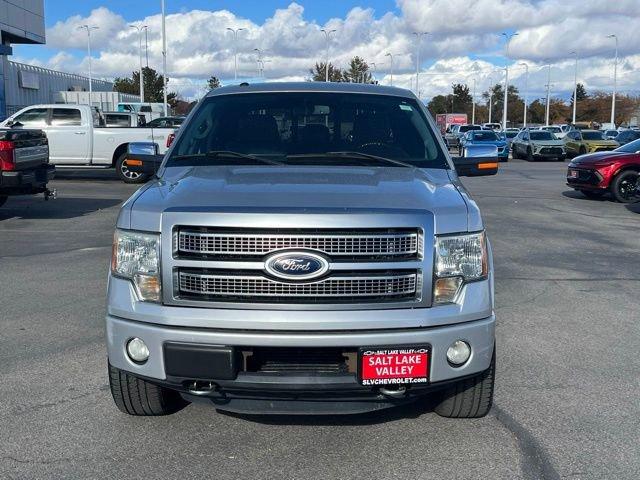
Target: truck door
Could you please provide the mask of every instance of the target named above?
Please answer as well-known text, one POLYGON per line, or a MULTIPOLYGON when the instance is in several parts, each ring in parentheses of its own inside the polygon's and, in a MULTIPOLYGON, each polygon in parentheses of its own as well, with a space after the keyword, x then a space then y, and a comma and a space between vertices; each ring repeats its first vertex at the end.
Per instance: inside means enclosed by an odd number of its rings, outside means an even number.
POLYGON ((49 141, 51 163, 70 164, 89 164, 91 160, 90 156, 91 152, 91 126, 92 118, 82 118, 81 111, 79 108, 67 107, 51 108, 50 123, 45 129, 49 141))

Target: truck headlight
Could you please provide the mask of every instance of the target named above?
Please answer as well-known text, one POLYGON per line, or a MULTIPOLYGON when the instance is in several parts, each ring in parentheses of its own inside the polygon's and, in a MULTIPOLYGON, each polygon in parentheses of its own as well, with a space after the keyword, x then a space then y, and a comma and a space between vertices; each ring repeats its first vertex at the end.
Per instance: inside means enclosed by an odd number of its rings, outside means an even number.
POLYGON ((435 246, 435 257, 433 299, 433 304, 442 304, 454 302, 460 290, 464 283, 486 279, 488 275, 488 257, 485 231, 477 233, 436 237, 435 246))
POLYGON ((146 233, 134 231, 117 229, 114 235, 111 269, 113 275, 131 280, 136 288, 137 294, 141 300, 159 302, 161 297, 160 266, 160 238, 158 234, 146 233))

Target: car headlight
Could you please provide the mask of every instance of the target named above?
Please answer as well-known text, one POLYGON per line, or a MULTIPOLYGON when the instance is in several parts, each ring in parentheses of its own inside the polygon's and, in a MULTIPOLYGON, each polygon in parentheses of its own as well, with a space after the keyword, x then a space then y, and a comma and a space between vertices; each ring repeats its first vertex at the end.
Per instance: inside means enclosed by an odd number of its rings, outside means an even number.
POLYGON ((140 300, 156 302, 160 301, 161 295, 160 266, 160 235, 156 234, 116 229, 114 236, 111 269, 113 275, 132 280, 140 300))
POLYGON ((436 237, 435 246, 435 257, 433 299, 433 304, 442 304, 455 302, 457 295, 465 283, 486 279, 488 275, 488 257, 485 231, 477 233, 436 237))

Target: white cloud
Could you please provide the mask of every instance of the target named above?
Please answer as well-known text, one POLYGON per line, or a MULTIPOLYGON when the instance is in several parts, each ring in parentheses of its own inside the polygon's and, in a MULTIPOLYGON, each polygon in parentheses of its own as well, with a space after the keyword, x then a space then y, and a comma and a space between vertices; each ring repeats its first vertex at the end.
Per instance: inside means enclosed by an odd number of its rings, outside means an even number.
MULTIPOLYGON (((389 52, 394 54, 394 84, 410 87, 415 69, 415 38, 410 34, 414 31, 427 31, 431 34, 423 38, 420 55, 425 62, 420 86, 425 97, 448 92, 453 81, 470 83, 475 76, 479 91, 487 86, 490 71, 495 80, 502 78, 503 30, 518 31, 510 46, 510 62, 531 64, 530 88, 536 95, 544 90, 547 74, 539 69, 545 59, 554 62, 552 81, 556 94, 565 94, 572 89, 573 71, 572 50, 578 50, 581 57, 579 78, 591 89, 609 89, 611 82, 611 64, 614 42, 606 35, 616 32, 620 41, 620 83, 622 89, 639 90, 637 75, 623 73, 640 67, 640 0, 622 0, 604 5, 601 0, 397 0, 400 12, 377 15, 372 9, 355 7, 344 18, 335 18, 322 25, 306 17, 302 6, 295 3, 276 11, 260 25, 227 11, 190 10, 169 15, 167 19, 168 47, 168 68, 171 85, 186 97, 198 97, 202 92, 202 85, 211 74, 223 79, 233 79, 233 36, 226 27, 242 28, 237 41, 239 77, 256 77, 258 56, 253 48, 260 48, 265 61, 265 74, 269 80, 305 79, 314 63, 325 59, 326 43, 322 28, 338 30, 330 40, 329 55, 333 63, 344 68, 355 54, 376 63, 378 79, 389 82, 389 52)), ((47 31, 48 47, 60 50, 45 63, 53 68, 82 73, 87 72, 86 33, 76 28, 81 24, 99 25, 100 29, 92 32, 93 70, 97 76, 110 78, 129 74, 138 68, 138 34, 123 17, 105 7, 92 10, 88 17, 74 16, 57 23, 47 31)), ((159 70, 162 62, 159 14, 133 21, 148 28, 150 66, 159 70)), ((524 68, 516 66, 511 72, 515 83, 523 83, 524 68)))

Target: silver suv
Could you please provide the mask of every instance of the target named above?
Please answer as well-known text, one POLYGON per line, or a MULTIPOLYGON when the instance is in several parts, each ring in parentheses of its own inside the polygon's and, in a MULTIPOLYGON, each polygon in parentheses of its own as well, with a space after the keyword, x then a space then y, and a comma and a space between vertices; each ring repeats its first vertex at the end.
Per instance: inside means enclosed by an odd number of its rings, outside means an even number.
POLYGON ((106 323, 111 391, 118 409, 132 415, 159 415, 175 412, 192 401, 205 401, 220 409, 244 413, 354 413, 374 410, 418 400, 431 402, 438 414, 450 417, 480 417, 490 410, 493 393, 495 356, 492 256, 478 207, 459 181, 458 176, 496 174, 496 159, 451 159, 429 113, 412 93, 400 89, 368 85, 309 82, 235 86, 217 89, 206 96, 188 118, 163 160, 154 154, 154 145, 131 145, 128 160, 130 167, 157 174, 124 204, 117 221, 109 279, 106 323))

